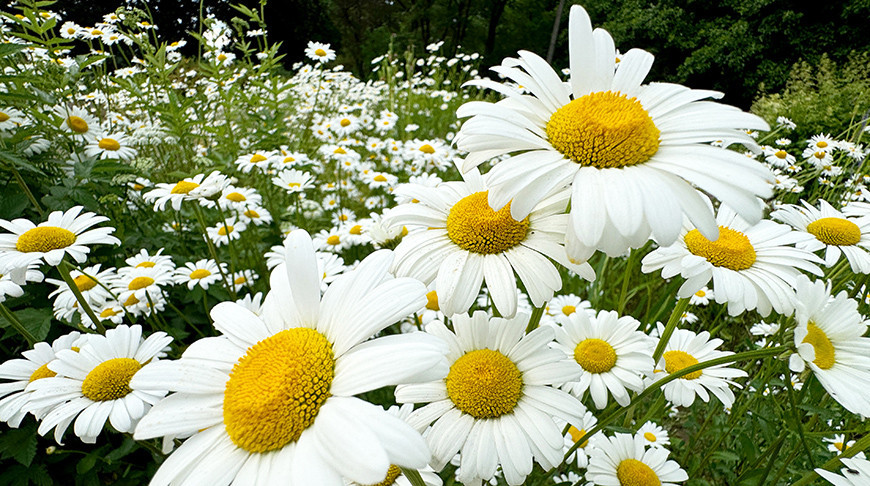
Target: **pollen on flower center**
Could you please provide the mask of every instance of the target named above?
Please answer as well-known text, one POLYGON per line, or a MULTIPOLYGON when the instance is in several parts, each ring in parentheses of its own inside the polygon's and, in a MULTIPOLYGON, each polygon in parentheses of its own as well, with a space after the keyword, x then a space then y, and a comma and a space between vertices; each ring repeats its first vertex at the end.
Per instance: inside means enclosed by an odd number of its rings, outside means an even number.
POLYGON ((509 358, 497 351, 485 349, 468 352, 453 363, 445 380, 448 396, 458 409, 476 418, 495 418, 511 412, 517 404, 522 394, 523 383, 521 373, 517 367, 509 358))
POLYGON ((89 127, 86 121, 80 117, 76 116, 69 116, 66 121, 68 126, 72 131, 80 134, 87 133, 89 129, 89 127))
POLYGON ((227 199, 234 202, 243 202, 247 200, 247 198, 242 194, 237 192, 233 192, 231 193, 226 195, 226 199, 227 199))
POLYGON ((132 391, 129 386, 131 379, 142 366, 137 360, 129 358, 115 358, 102 363, 89 372, 82 384, 82 395, 94 401, 102 401, 113 400, 124 397, 132 391))
POLYGON ((7 114, 3 112, 0 112, 0 123, 4 122, 10 119, 10 116, 7 114))
POLYGON ((748 269, 753 265, 756 259, 756 253, 748 237, 742 233, 723 226, 719 226, 719 238, 712 242, 701 234, 699 230, 695 229, 687 233, 684 239, 688 249, 692 253, 702 257, 715 266, 728 268, 736 271, 748 269))
POLYGON ((145 276, 141 276, 133 279, 129 282, 128 286, 128 290, 139 290, 149 286, 155 282, 153 278, 145 276))
POLYGON ((319 57, 323 57, 327 55, 326 51, 324 49, 320 48, 319 48, 314 51, 314 54, 318 56, 319 57))
POLYGON ((256 219, 260 217, 259 213, 253 210, 249 209, 250 210, 246 210, 243 214, 247 217, 252 219, 256 219))
POLYGON ((647 112, 636 98, 630 98, 618 92, 607 91, 592 93, 578 98, 563 106, 552 114, 546 126, 546 131, 550 144, 566 157, 583 166, 592 166, 600 169, 611 168, 619 168, 646 162, 658 151, 660 132, 647 112))
POLYGON ((621 461, 617 469, 616 475, 619 482, 620 486, 658 486, 662 484, 661 481, 651 467, 643 462, 636 459, 626 459, 621 461))
POLYGON ((85 275, 80 275, 74 278, 74 282, 79 291, 87 291, 93 288, 97 285, 97 282, 93 279, 85 275))
POLYGON ((848 246, 857 244, 861 239, 861 230, 855 223, 845 218, 830 217, 821 218, 808 224, 806 230, 820 241, 828 245, 848 246))
POLYGON ((617 356, 613 347, 605 341, 600 339, 591 338, 583 340, 575 346, 574 355, 575 361, 585 370, 591 373, 603 373, 611 370, 615 365, 617 361, 617 356))
POLYGON ((815 353, 815 358, 813 362, 820 368, 826 370, 832 368, 835 363, 835 349, 824 331, 810 321, 807 327, 808 332, 802 343, 808 343, 813 346, 815 353))
POLYGON ((435 290, 431 290, 426 295, 427 299, 426 308, 430 310, 437 311, 441 310, 439 305, 437 294, 435 290))
POLYGON ((644 435, 643 435, 646 440, 650 442, 656 442, 657 440, 657 438, 653 433, 649 432, 645 432, 644 435))
POLYGON ((341 243, 341 240, 339 236, 335 235, 331 235, 326 239, 327 244, 332 245, 337 245, 341 243))
POLYGON ((189 274, 189 278, 193 280, 196 279, 201 279, 207 277, 211 275, 211 271, 204 269, 197 269, 195 270, 189 274))
MULTIPOLYGON (((586 433, 586 429, 578 429, 574 426, 570 426, 569 431, 568 431, 574 443, 578 442, 586 433)), ((589 438, 579 445, 580 448, 585 448, 589 442, 589 438)))
POLYGON ((29 378, 29 383, 39 379, 45 378, 52 377, 56 376, 56 373, 48 368, 48 363, 45 363, 38 368, 33 372, 29 378))
POLYGON ((424 153, 429 154, 434 154, 435 152, 434 148, 429 144, 425 144, 421 146, 420 146, 418 150, 424 153))
POLYGON ((279 449, 291 442, 298 440, 304 430, 314 422, 320 408, 329 396, 329 390, 334 377, 335 365, 331 343, 320 333, 310 328, 293 328, 278 333, 250 347, 234 366, 225 388, 223 408, 223 416, 227 432, 233 443, 246 451, 260 453, 279 449))
POLYGON ((187 181, 179 181, 173 188, 170 192, 173 194, 187 194, 198 187, 199 187, 199 184, 193 182, 187 181))
POLYGON ((114 139, 110 138, 103 138, 99 141, 98 146, 99 148, 105 150, 116 151, 121 148, 120 143, 114 139))
POLYGON ((573 314, 576 310, 576 306, 570 305, 565 305, 561 310, 564 315, 569 315, 573 314))
MULTIPOLYGON (((699 363, 697 359, 691 355, 681 350, 672 350, 664 353, 663 357, 665 361, 665 370, 670 374, 676 373, 685 368, 699 363)), ((699 370, 682 376, 681 379, 692 380, 696 379, 702 375, 702 370, 699 370)))
POLYGON ((38 252, 46 253, 53 250, 69 247, 75 243, 76 239, 76 235, 70 231, 64 228, 49 226, 40 226, 29 230, 19 236, 16 243, 16 250, 23 253, 38 252))
POLYGON ((395 483, 397 478, 401 475, 401 469, 396 465, 391 465, 388 470, 384 480, 378 483, 368 486, 391 486, 395 483))
POLYGON ((499 211, 494 211, 488 204, 488 191, 482 191, 470 195, 455 203, 448 215, 446 222, 446 226, 449 239, 465 250, 481 254, 490 254, 501 253, 521 243, 526 237, 529 226, 529 218, 527 217, 521 221, 515 221, 511 215, 509 203, 499 211))
POLYGON ((225 226, 221 226, 218 230, 218 234, 222 236, 225 236, 233 232, 234 228, 235 227, 227 225, 225 226))
POLYGON ((250 163, 256 163, 261 162, 267 160, 267 157, 264 156, 260 154, 254 154, 250 159, 250 163))

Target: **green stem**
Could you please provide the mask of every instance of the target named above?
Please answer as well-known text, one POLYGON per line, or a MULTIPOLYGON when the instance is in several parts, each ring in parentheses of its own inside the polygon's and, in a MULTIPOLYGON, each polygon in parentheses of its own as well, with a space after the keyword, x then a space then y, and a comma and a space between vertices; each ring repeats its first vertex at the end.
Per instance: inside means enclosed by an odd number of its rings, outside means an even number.
POLYGON ((63 279, 67 284, 78 302, 80 307, 91 320, 99 333, 104 335, 106 333, 106 329, 89 304, 82 294, 70 273, 71 264, 67 260, 62 260, 57 268, 63 279))
POLYGON ((672 312, 664 330, 661 335, 660 339, 653 355, 653 359, 656 364, 660 359, 668 342, 682 315, 688 307, 689 302, 689 298, 679 299, 672 312))
POLYGON ((793 388, 791 382, 791 373, 787 362, 783 362, 785 369, 785 374, 784 381, 786 385, 787 393, 795 423, 801 443, 809 461, 810 465, 814 468, 816 467, 806 440, 802 423, 803 416, 798 410, 796 401, 795 401, 793 388))
POLYGON ((23 191, 40 216, 43 216, 44 212, 43 208, 40 205, 34 195, 29 188, 21 175, 17 169, 13 164, 7 164, 10 168, 17 183, 23 191))
POLYGON ((6 319, 14 329, 26 339, 31 348, 38 341, 23 325, 5 305, 0 302, 0 315, 6 319))
POLYGON ((526 333, 530 332, 537 328, 539 324, 543 314, 546 307, 546 303, 540 307, 534 308, 528 324, 526 329, 526 333))
MULTIPOLYGON (((848 448, 839 455, 831 459, 821 466, 822 469, 833 471, 834 468, 841 465, 840 458, 849 458, 870 447, 870 434, 868 434, 856 441, 854 445, 848 448)), ((798 481, 792 484, 792 486, 803 486, 811 484, 815 479, 819 477, 815 471, 809 471, 798 481)))
POLYGON ((623 277, 622 286, 617 308, 617 313, 621 315, 625 307, 629 283, 632 269, 637 255, 640 252, 636 250, 635 251, 631 251, 626 262, 623 277))
POLYGON ((234 289, 230 284, 218 258, 215 246, 208 235, 207 228, 201 208, 198 204, 194 204, 193 207, 195 216, 200 226, 201 232, 207 244, 211 256, 217 265, 225 287, 232 296, 233 300, 237 299, 234 289))

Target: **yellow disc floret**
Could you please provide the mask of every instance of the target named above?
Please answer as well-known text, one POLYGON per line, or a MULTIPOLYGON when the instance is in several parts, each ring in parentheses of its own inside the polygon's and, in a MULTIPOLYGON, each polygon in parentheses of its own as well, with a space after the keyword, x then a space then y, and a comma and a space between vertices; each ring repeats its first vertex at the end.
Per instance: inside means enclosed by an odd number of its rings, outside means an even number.
POLYGON ((29 382, 33 382, 33 381, 44 378, 52 377, 56 376, 56 373, 48 368, 47 363, 45 363, 38 368, 33 372, 29 378, 29 382))
MULTIPOLYGON (((579 440, 583 438, 586 433, 586 429, 578 429, 574 426, 570 426, 569 431, 568 431, 574 443, 578 442, 579 440)), ((579 447, 584 449, 588 444, 590 439, 586 439, 579 447)))
POLYGON ((617 356, 613 347, 605 341, 600 339, 590 338, 592 339, 586 339, 577 344, 574 351, 574 357, 576 361, 586 371, 592 373, 603 373, 611 370, 615 365, 617 361, 617 356))
POLYGON ((199 187, 199 184, 193 182, 187 181, 179 181, 173 188, 170 192, 173 194, 189 194, 193 190, 199 187))
MULTIPOLYGON (((663 357, 665 360, 665 369, 670 374, 676 373, 685 368, 699 363, 697 359, 691 355, 681 350, 672 350, 664 353, 663 357)), ((702 375, 702 370, 699 370, 682 376, 681 379, 691 380, 696 379, 702 375)))
POLYGON ((376 484, 370 485, 371 486, 392 486, 396 481, 396 480, 401 473, 401 469, 395 465, 391 465, 388 470, 384 480, 376 484))
POLYGON ((225 236, 233 232, 234 228, 233 226, 229 225, 224 225, 226 226, 222 226, 217 230, 218 235, 225 236))
POLYGON ((521 372, 509 358, 497 351, 485 349, 468 352, 453 363, 445 380, 448 396, 458 409, 476 418, 495 418, 512 412, 521 397, 523 384, 521 372))
POLYGON ((104 401, 122 398, 132 391, 129 386, 131 379, 142 366, 137 360, 129 358, 115 358, 101 363, 89 372, 82 384, 82 395, 94 401, 104 401))
POLYGON ((71 116, 66 119, 67 125, 71 131, 75 132, 80 134, 87 133, 89 129, 87 122, 83 118, 76 116, 71 116))
POLYGON ((325 50, 321 48, 319 48, 314 51, 314 54, 318 56, 319 57, 325 57, 327 54, 325 50))
POLYGON ((418 150, 424 153, 429 154, 433 154, 435 153, 435 149, 429 144, 425 144, 421 146, 420 146, 418 150))
POLYGON ((626 459, 620 462, 617 468, 616 475, 619 482, 620 486, 658 486, 662 484, 661 481, 651 467, 641 461, 634 459, 626 459))
POLYGON ((116 151, 121 148, 120 144, 117 140, 110 138, 102 138, 98 143, 98 147, 103 150, 116 151))
POLYGON ((457 202, 451 209, 446 221, 448 237, 462 249, 481 254, 492 254, 501 253, 521 243, 526 237, 529 227, 529 218, 527 217, 521 221, 514 220, 510 211, 510 203, 498 211, 494 211, 488 204, 488 191, 482 191, 470 195, 457 202))
POLYGON ((153 278, 145 276, 141 276, 133 279, 129 282, 128 286, 128 290, 139 290, 147 287, 153 284, 155 281, 153 278))
POLYGON ((657 442, 657 438, 653 433, 649 432, 645 432, 643 435, 646 440, 650 442, 657 442))
POLYGON ((440 310, 437 293, 434 289, 426 294, 427 299, 426 308, 430 310, 436 311, 440 310))
POLYGON ((7 114, 3 112, 0 112, 0 123, 4 122, 10 119, 10 116, 7 114))
POLYGON ((712 242, 701 234, 699 230, 695 229, 687 233, 684 239, 688 249, 692 253, 702 257, 715 266, 728 268, 736 271, 748 269, 753 265, 756 259, 756 253, 748 237, 742 233, 723 226, 719 226, 719 238, 712 242))
POLYGON ((574 100, 558 109, 550 118, 546 126, 546 131, 550 144, 566 157, 582 165, 600 168, 618 168, 643 163, 650 159, 658 150, 660 132, 647 112, 636 98, 630 98, 617 92, 608 91, 592 93, 574 100))
POLYGON ((562 307, 561 312, 565 315, 570 315, 576 312, 576 306, 570 305, 566 305, 562 307))
POLYGON ((812 345, 815 352, 815 358, 813 363, 821 369, 826 370, 832 368, 835 363, 835 349, 825 332, 813 323, 811 321, 807 326, 807 334, 802 343, 808 343, 812 345))
POLYGON ((224 392, 223 415, 227 433, 234 444, 247 451, 260 453, 279 449, 291 442, 297 441, 304 430, 312 424, 320 408, 329 396, 329 390, 334 377, 334 361, 331 343, 320 333, 310 328, 295 328, 282 331, 250 347, 234 366, 224 392))
POLYGON ((96 286, 97 282, 93 279, 86 275, 80 275, 74 278, 74 282, 79 291, 86 291, 90 290, 96 286))
POLYGON ((808 224, 806 230, 820 241, 828 245, 848 246, 857 244, 861 239, 861 230, 855 223, 845 218, 833 217, 821 218, 808 224))
POLYGON ((226 199, 237 203, 246 201, 247 199, 244 195, 238 192, 234 192, 227 194, 225 197, 226 199))
POLYGON ((267 160, 267 157, 264 156, 260 154, 253 154, 250 159, 250 163, 255 163, 262 162, 267 160))
POLYGON ((206 269, 197 269, 195 270, 189 274, 189 278, 192 280, 196 280, 201 279, 207 277, 211 275, 210 271, 206 269))
POLYGON ((70 231, 64 228, 49 226, 40 226, 29 230, 19 236, 16 243, 16 250, 23 253, 38 252, 46 253, 53 250, 65 248, 74 244, 76 240, 76 235, 70 231))

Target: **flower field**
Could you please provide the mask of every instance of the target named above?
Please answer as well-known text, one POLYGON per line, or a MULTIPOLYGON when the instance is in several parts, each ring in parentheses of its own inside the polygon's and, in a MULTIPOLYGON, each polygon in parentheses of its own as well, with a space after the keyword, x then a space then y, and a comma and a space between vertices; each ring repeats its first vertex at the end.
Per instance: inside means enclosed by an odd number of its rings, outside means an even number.
POLYGON ((838 132, 799 136, 800 127, 784 116, 769 120, 718 101, 724 93, 649 79, 654 57, 642 46, 620 46, 577 5, 569 8, 567 66, 554 66, 527 50, 484 72, 478 53, 443 54, 440 42, 419 53, 396 46, 370 62, 376 79, 361 81, 339 64, 329 43, 309 42, 304 61, 285 71, 277 45, 268 42, 262 12, 240 9, 244 22, 206 17, 201 31, 161 42, 148 11, 124 7, 85 26, 63 19, 45 2, 22 0, 0 12, 0 438, 0 485, 456 485, 870 485, 870 336, 870 252, 870 199, 866 115, 858 113, 838 132))

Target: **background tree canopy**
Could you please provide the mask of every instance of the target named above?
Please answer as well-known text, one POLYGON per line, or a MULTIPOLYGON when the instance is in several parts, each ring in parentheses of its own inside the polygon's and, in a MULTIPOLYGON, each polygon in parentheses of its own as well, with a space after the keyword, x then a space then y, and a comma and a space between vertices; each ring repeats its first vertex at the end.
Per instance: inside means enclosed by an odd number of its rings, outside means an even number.
MULTIPOLYGON (((567 66, 567 23, 570 4, 583 4, 595 25, 609 30, 620 48, 640 47, 657 55, 650 79, 682 83, 693 87, 718 89, 727 93, 726 101, 747 109, 758 93, 782 91, 794 64, 803 61, 816 65, 824 53, 837 64, 849 61, 854 52, 870 52, 870 33, 865 26, 870 14, 870 0, 831 0, 822 5, 784 0, 660 0, 653 2, 638 0, 565 1, 553 58, 555 66, 567 66)), ((392 39, 396 49, 414 48, 419 54, 427 44, 444 40, 443 53, 453 54, 460 48, 465 52, 480 52, 484 57, 484 65, 492 65, 524 48, 546 57, 560 0, 274 0, 265 6, 270 39, 282 42, 287 64, 300 60, 307 40, 330 42, 339 52, 339 60, 363 78, 370 74, 370 59, 386 52, 392 39)), ((83 24, 93 23, 99 16, 125 4, 149 7, 163 36, 176 39, 185 31, 197 31, 200 0, 91 0, 87 2, 63 2, 56 5, 68 18, 83 24)), ((203 10, 224 19, 234 15, 230 2, 259 8, 260 0, 203 0, 203 10)))

